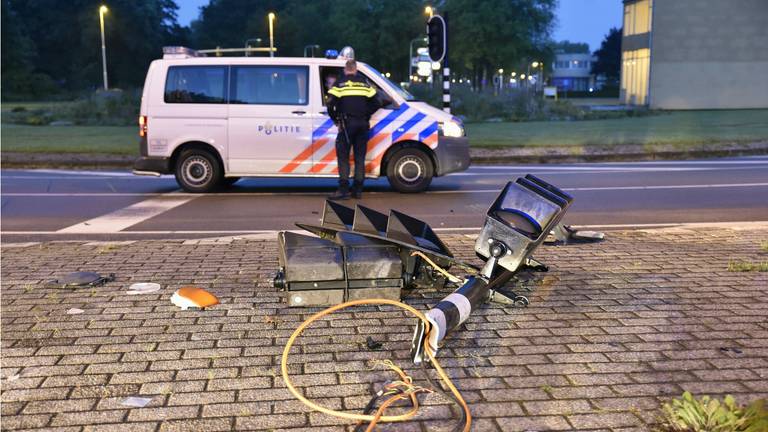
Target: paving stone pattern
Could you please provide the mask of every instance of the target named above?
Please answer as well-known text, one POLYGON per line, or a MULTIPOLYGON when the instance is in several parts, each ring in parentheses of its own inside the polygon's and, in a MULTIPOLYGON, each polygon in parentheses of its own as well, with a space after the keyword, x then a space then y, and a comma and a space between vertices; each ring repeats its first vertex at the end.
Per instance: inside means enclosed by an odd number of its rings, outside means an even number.
MULTIPOLYGON (((288 309, 270 282, 277 264, 275 240, 230 238, 225 241, 152 241, 105 243, 60 242, 2 246, 2 430, 37 429, 65 431, 351 430, 349 423, 309 410, 288 393, 279 374, 279 362, 284 343, 297 325, 318 309, 288 309), (62 289, 45 287, 42 282, 78 269, 117 273, 117 281, 97 288, 62 289), (168 301, 174 290, 188 283, 203 287, 217 295, 223 303, 206 311, 181 311, 168 301), (164 285, 160 292, 135 296, 124 295, 130 282, 153 281, 164 285), (152 398, 145 408, 131 408, 120 403, 128 396, 152 398), (83 308, 83 314, 67 315, 69 308, 83 308)), ((760 243, 768 241, 768 230, 694 229, 612 232, 602 244, 543 247, 536 256, 552 268, 532 281, 531 307, 521 309, 487 305, 447 339, 438 357, 469 403, 477 431, 570 430, 630 431, 647 429, 655 419, 660 402, 689 390, 697 394, 734 394, 741 403, 767 396, 768 382, 768 272, 727 272, 728 260, 766 261, 768 257, 760 243)), ((393 359, 422 383, 422 371, 407 360, 414 319, 394 309, 369 307, 345 310, 309 329, 293 351, 291 371, 306 395, 331 408, 359 412, 380 384, 394 377, 383 369, 373 369, 372 359, 393 359), (383 343, 383 351, 371 352, 364 347, 367 335, 383 343)), ((383 425, 380 430, 427 431, 451 429, 457 411, 443 395, 430 394, 413 422, 383 425)), ((458 256, 475 261, 470 235, 445 235, 446 242, 458 256)), ((441 300, 448 291, 407 293, 404 300, 423 310, 441 300)))

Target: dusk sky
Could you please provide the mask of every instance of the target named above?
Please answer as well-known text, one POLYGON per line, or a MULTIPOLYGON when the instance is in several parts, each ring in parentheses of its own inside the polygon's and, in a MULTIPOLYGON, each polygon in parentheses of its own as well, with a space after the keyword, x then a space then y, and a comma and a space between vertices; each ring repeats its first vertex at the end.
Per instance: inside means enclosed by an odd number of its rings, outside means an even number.
MULTIPOLYGON (((592 51, 598 49, 601 41, 611 27, 620 27, 622 19, 622 5, 621 0, 560 0, 557 12, 557 22, 553 36, 554 40, 569 40, 573 42, 588 42, 592 51)), ((179 0, 178 20, 181 25, 187 25, 198 16, 200 6, 208 4, 209 0, 179 0)))

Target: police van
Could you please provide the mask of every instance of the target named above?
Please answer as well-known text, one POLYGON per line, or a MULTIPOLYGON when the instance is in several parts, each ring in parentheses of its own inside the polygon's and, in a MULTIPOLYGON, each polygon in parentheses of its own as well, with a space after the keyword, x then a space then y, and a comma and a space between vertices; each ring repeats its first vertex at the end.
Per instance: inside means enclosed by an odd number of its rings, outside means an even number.
MULTIPOLYGON (((338 130, 328 115, 325 105, 325 93, 343 73, 345 59, 332 54, 324 58, 254 57, 208 57, 185 47, 164 47, 164 58, 151 62, 143 89, 139 119, 140 155, 134 166, 134 174, 145 175, 174 174, 180 186, 190 192, 207 192, 232 184, 242 177, 338 177, 335 143, 338 130)), ((420 192, 428 187, 433 177, 468 169, 470 160, 468 143, 461 120, 416 99, 369 65, 358 61, 358 71, 367 78, 385 105, 371 117, 366 160, 366 177, 375 178, 386 175, 392 187, 401 192, 420 192)))

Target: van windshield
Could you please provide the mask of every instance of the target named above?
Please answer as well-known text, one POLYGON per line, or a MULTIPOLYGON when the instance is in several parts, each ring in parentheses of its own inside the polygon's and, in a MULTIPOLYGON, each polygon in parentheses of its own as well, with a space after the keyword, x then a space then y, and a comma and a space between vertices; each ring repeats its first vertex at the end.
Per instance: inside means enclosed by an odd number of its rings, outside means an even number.
POLYGON ((373 67, 368 64, 367 66, 371 71, 379 76, 384 82, 389 89, 397 93, 407 101, 414 101, 417 99, 407 91, 403 89, 399 86, 389 80, 385 75, 381 73, 373 67))

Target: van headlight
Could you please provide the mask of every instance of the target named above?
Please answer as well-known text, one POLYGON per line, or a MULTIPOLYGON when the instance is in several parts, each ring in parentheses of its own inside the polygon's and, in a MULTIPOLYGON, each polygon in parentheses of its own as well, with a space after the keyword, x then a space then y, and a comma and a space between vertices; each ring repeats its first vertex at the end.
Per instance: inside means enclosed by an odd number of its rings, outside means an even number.
POLYGON ((464 129, 460 123, 451 120, 444 122, 438 124, 439 132, 443 135, 447 137, 464 137, 464 129))

